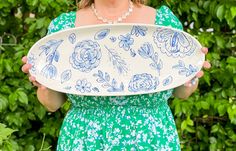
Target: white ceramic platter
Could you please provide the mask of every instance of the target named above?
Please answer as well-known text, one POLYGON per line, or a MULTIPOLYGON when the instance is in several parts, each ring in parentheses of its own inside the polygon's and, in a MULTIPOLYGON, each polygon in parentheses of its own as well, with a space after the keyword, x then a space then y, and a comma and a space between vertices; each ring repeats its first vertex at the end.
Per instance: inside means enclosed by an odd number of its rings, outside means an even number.
POLYGON ((202 46, 199 43, 194 37, 185 32, 168 27, 154 25, 138 24, 117 24, 111 25, 105 24, 99 25, 87 26, 69 29, 52 34, 41 39, 33 45, 28 54, 28 63, 33 64, 29 73, 36 77, 36 80, 40 83, 51 89, 62 92, 81 95, 102 96, 113 96, 130 95, 152 93, 169 89, 174 88, 183 84, 193 78, 201 68, 205 59, 204 55, 200 50, 202 46))

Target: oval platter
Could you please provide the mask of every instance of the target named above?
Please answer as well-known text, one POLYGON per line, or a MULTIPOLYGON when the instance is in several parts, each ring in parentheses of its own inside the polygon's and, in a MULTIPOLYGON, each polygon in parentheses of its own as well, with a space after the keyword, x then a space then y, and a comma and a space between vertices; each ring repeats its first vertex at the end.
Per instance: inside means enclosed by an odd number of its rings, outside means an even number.
POLYGON ((201 45, 195 38, 186 32, 168 27, 154 25, 140 24, 102 24, 100 25, 95 25, 72 28, 57 32, 47 36, 41 39, 33 45, 28 53, 28 63, 32 65, 30 72, 31 75, 35 76, 37 81, 48 88, 61 92, 80 95, 101 96, 119 96, 152 93, 174 88, 183 84, 192 79, 201 68, 205 59, 205 55, 201 51, 201 45))

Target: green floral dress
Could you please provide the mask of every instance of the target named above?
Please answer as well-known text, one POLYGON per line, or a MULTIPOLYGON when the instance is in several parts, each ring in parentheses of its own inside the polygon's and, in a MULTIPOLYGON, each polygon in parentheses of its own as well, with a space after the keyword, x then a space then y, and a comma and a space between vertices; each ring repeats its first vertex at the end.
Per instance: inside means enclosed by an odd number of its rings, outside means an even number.
MULTIPOLYGON (((58 140, 57 151, 82 151, 86 150, 93 151, 98 151, 102 150, 107 151, 119 151, 117 150, 128 151, 144 150, 147 151, 176 151, 180 150, 180 146, 177 132, 174 120, 170 109, 167 103, 168 98, 172 95, 172 90, 168 90, 162 92, 149 94, 128 96, 108 97, 79 96, 70 94, 67 94, 72 105, 65 118, 61 128, 60 135, 58 140)), ((76 12, 71 12, 67 13, 63 13, 52 21, 48 30, 48 34, 61 30, 75 27, 76 12)), ((175 28, 182 29, 182 24, 167 6, 163 6, 157 9, 156 18, 156 24, 159 25, 170 26, 175 28)))

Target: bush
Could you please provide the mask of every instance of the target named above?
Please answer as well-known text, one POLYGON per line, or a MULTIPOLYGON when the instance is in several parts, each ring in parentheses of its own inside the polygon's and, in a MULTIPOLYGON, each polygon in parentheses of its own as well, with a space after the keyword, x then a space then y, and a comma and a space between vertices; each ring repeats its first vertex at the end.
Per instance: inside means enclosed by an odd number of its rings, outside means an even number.
MULTIPOLYGON (((211 70, 205 72, 204 76, 200 81, 199 89, 186 101, 181 100, 174 98, 170 101, 170 105, 176 120, 178 131, 181 141, 182 150, 224 150, 233 151, 236 147, 236 61, 236 1, 232 0, 223 1, 217 0, 198 0, 192 1, 188 0, 184 1, 169 0, 161 1, 153 0, 148 3, 150 6, 157 7, 163 4, 168 5, 179 18, 184 25, 184 30, 196 36, 203 46, 209 47, 209 53, 206 58, 213 64, 211 70)), ((75 2, 71 0, 2 0, 0 3, 0 35, 2 35, 4 44, 0 46, 0 124, 0 150, 8 151, 17 150, 31 151, 38 150, 55 150, 55 148, 60 126, 65 113, 68 109, 69 104, 65 104, 60 110, 54 113, 48 113, 44 108, 37 100, 34 88, 28 80, 26 75, 21 72, 21 60, 22 56, 26 55, 31 46, 38 40, 46 34, 47 27, 51 20, 63 12, 72 10, 76 10, 75 2)))

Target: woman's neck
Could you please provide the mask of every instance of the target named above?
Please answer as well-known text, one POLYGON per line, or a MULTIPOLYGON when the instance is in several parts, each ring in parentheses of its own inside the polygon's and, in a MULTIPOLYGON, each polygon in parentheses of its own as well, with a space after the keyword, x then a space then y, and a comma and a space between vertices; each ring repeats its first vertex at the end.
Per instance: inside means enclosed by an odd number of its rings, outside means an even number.
POLYGON ((95 7, 101 16, 102 15, 104 17, 111 19, 117 18, 119 16, 127 11, 129 7, 129 0, 94 0, 95 7))

